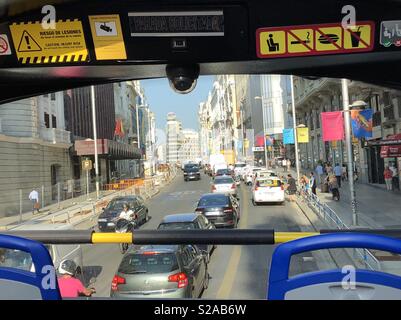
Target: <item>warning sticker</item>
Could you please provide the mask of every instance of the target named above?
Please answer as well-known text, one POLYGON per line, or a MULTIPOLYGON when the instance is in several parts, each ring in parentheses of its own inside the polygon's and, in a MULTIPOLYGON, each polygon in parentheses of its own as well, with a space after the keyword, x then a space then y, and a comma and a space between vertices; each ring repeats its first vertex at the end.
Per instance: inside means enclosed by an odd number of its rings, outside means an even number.
POLYGON ((55 29, 43 29, 41 22, 27 23, 13 23, 10 27, 12 37, 18 60, 24 64, 59 63, 65 63, 87 61, 89 57, 86 45, 81 21, 77 20, 57 21, 55 29))
POLYGON ((295 56, 301 56, 348 53, 370 51, 374 49, 374 22, 368 21, 366 22, 356 22, 355 26, 347 28, 343 28, 341 23, 313 25, 283 27, 261 28, 256 31, 257 42, 257 56, 260 58, 269 58, 295 56))
POLYGON ((11 51, 9 42, 8 38, 6 34, 0 34, 0 55, 11 55, 11 51))
POLYGON ((127 59, 124 41, 121 27, 120 18, 116 13, 112 15, 101 15, 89 16, 90 25, 95 49, 96 59, 99 60, 108 60, 127 59))

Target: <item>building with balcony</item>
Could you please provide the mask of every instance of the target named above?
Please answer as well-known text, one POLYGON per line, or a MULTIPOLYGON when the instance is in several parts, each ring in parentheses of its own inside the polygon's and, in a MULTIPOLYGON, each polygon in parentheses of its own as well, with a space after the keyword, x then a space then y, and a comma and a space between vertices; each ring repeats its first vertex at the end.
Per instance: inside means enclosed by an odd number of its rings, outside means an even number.
MULTIPOLYGON (((359 140, 353 139, 353 158, 360 182, 384 184, 383 171, 386 164, 394 163, 397 167, 401 168, 400 158, 394 157, 384 157, 381 153, 381 147, 387 143, 381 141, 400 132, 401 117, 401 92, 396 90, 372 85, 355 81, 349 81, 349 103, 359 100, 365 101, 373 111, 373 137, 366 140, 359 140)), ((322 142, 321 120, 320 113, 323 112, 343 110, 341 90, 341 81, 337 79, 322 78, 313 80, 298 77, 294 77, 295 100, 297 124, 305 124, 309 129, 309 144, 300 144, 300 159, 303 167, 311 169, 316 167, 318 160, 341 164, 347 161, 346 147, 344 141, 322 142)))
POLYGON ((167 163, 179 163, 181 160, 181 148, 183 139, 182 130, 182 124, 177 118, 175 113, 170 112, 167 116, 166 132, 167 136, 166 147, 166 155, 167 163))
POLYGON ((199 162, 200 156, 200 150, 199 133, 196 131, 192 129, 183 129, 182 132, 183 139, 181 147, 181 163, 194 162, 199 162))
POLYGON ((71 179, 72 173, 72 167, 70 157, 70 149, 71 145, 70 132, 66 130, 64 118, 64 108, 63 93, 59 92, 42 96, 34 97, 0 105, 0 216, 6 216, 19 213, 20 208, 19 189, 22 193, 22 212, 31 211, 32 205, 28 198, 29 193, 35 188, 38 192, 45 188, 44 201, 49 204, 55 198, 54 185, 61 181, 71 179))

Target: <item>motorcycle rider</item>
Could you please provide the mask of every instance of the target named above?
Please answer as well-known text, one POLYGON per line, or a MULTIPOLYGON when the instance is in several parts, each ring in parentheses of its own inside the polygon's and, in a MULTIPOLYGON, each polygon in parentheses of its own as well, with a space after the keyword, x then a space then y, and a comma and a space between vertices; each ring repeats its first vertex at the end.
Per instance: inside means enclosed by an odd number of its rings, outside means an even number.
POLYGON ((62 298, 75 298, 81 295, 90 296, 97 291, 92 288, 85 288, 81 281, 75 277, 77 266, 74 261, 70 260, 63 260, 60 264, 58 271, 61 276, 58 278, 58 282, 60 293, 62 298))
POLYGON ((131 221, 135 218, 135 214, 133 210, 132 211, 127 203, 126 202, 123 206, 123 209, 118 218, 120 219, 124 219, 130 221, 131 221))

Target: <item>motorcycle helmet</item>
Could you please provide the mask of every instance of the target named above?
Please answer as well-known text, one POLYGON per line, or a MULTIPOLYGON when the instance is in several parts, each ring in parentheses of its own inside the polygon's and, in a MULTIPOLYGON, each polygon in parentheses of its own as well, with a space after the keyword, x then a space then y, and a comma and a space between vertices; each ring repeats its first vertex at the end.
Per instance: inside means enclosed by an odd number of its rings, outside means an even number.
POLYGON ((58 270, 60 274, 68 274, 72 276, 74 276, 76 272, 77 268, 77 266, 75 262, 71 260, 63 260, 60 264, 58 270))

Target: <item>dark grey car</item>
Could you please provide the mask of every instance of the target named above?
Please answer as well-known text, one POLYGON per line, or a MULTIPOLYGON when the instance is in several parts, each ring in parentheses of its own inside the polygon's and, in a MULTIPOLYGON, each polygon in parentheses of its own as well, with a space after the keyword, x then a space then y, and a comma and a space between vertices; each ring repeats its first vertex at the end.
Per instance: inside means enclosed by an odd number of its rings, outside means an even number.
POLYGON ((113 279, 111 289, 111 297, 116 298, 175 298, 198 298, 208 286, 209 282, 208 268, 205 255, 195 246, 189 245, 176 245, 172 246, 164 245, 149 245, 145 246, 134 246, 125 254, 113 279))
MULTIPOLYGON (((185 213, 181 214, 177 214, 169 215, 165 216, 159 225, 157 229, 166 230, 180 230, 184 229, 188 230, 197 229, 204 229, 206 230, 215 229, 215 227, 206 217, 201 214, 195 213, 185 213)), ((205 251, 210 255, 214 249, 216 245, 210 245, 204 244, 206 245, 197 245, 198 248, 205 251)))
POLYGON ((142 197, 133 195, 133 196, 116 197, 111 200, 107 206, 99 216, 98 219, 98 227, 100 231, 115 231, 115 220, 120 214, 123 209, 123 204, 128 204, 135 214, 135 222, 137 226, 141 225, 149 220, 148 208, 146 206, 142 197))

